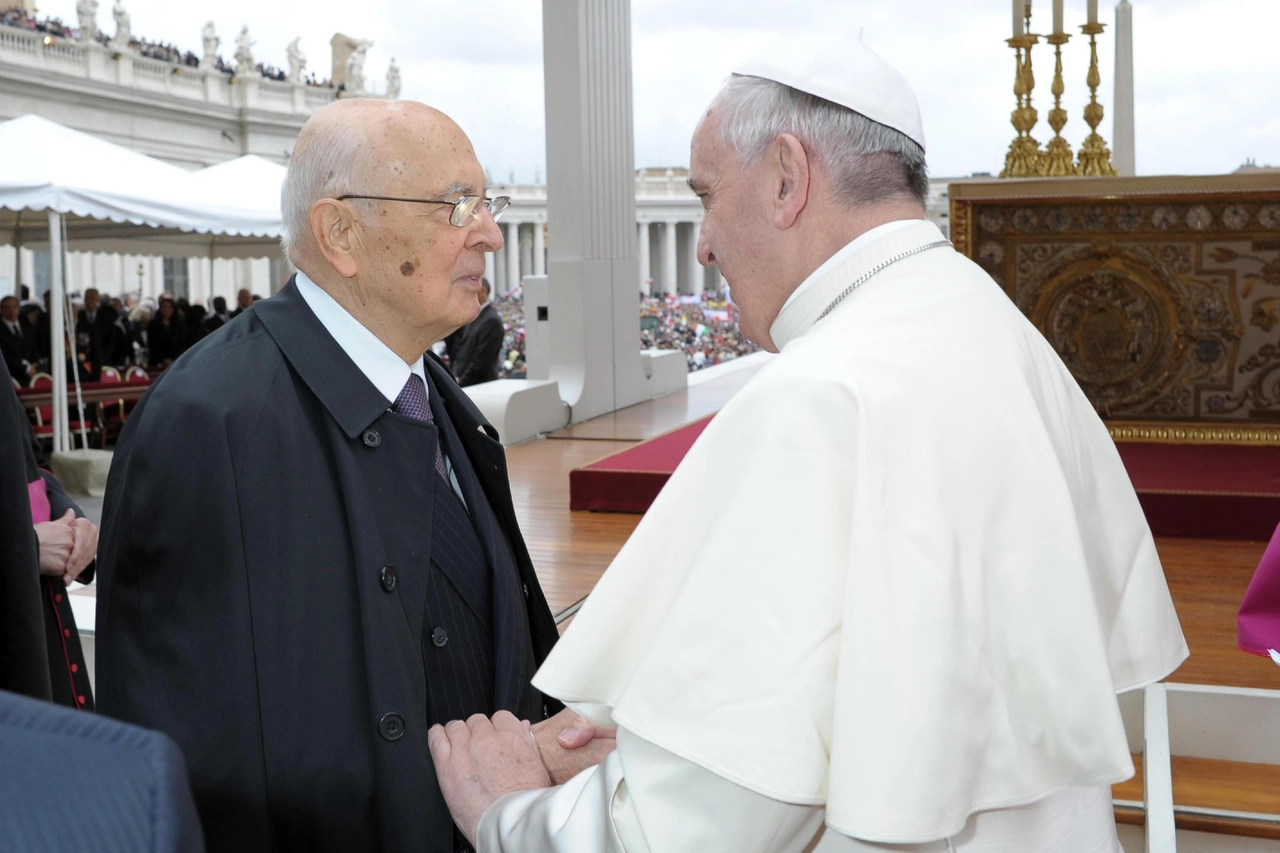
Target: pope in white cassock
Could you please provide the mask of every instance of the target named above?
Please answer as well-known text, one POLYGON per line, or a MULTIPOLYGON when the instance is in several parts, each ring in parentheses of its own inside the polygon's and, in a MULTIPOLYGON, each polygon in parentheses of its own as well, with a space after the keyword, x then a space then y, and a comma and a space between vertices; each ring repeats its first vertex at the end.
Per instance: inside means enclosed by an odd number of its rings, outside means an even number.
POLYGON ((858 41, 810 37, 785 41, 740 68, 714 99, 693 137, 690 183, 705 205, 698 259, 718 266, 730 284, 745 335, 778 354, 712 421, 610 567, 533 682, 600 725, 617 727, 617 751, 563 785, 551 787, 526 725, 507 714, 435 727, 429 740, 443 791, 458 824, 483 853, 494 851, 958 851, 962 853, 1117 853, 1110 785, 1134 774, 1116 695, 1164 678, 1188 655, 1148 526, 1108 432, 1054 351, 985 272, 957 252, 924 216, 927 182, 919 107, 906 80, 858 41))

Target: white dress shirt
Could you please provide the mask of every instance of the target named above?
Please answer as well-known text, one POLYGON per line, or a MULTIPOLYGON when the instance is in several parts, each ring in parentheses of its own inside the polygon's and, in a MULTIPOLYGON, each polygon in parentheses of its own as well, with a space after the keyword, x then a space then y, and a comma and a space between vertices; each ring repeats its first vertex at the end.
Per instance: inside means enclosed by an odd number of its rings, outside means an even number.
MULTIPOLYGON (((419 375, 426 387, 430 387, 425 373, 424 356, 419 356, 412 364, 408 364, 373 333, 355 318, 329 294, 300 270, 295 275, 296 286, 303 299, 325 328, 356 366, 387 400, 389 408, 396 401, 411 374, 419 375)), ((449 456, 445 453, 445 461, 451 485, 460 500, 466 505, 449 456)))

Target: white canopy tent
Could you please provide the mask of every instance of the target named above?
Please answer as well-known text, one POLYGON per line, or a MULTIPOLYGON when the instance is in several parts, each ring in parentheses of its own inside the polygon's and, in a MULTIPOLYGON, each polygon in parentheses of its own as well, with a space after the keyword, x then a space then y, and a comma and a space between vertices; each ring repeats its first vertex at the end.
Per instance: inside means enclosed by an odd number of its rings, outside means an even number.
POLYGON ((238 158, 220 163, 192 173, 191 177, 211 201, 250 209, 274 216, 278 226, 281 204, 281 191, 287 167, 255 155, 246 155, 238 158))
MULTIPOLYGON (((277 185, 274 207, 263 204, 261 190, 238 204, 232 187, 210 188, 217 183, 164 162, 30 114, 0 124, 0 245, 49 247, 51 260, 51 305, 62 307, 51 311, 51 341, 65 340, 64 253, 70 244, 80 251, 220 258, 279 257, 280 220, 277 185)), ((69 451, 66 361, 56 357, 51 358, 54 411, 54 453, 69 451)))

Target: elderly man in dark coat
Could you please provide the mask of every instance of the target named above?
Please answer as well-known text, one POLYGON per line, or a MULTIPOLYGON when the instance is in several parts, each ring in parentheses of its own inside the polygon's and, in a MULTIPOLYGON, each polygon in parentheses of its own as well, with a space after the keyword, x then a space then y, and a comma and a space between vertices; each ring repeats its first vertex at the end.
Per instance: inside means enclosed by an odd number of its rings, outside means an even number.
MULTIPOLYGON (((558 635, 517 524, 498 436, 428 349, 476 315, 485 253, 503 245, 495 220, 506 200, 484 198, 484 175, 467 137, 448 117, 419 103, 352 99, 329 105, 310 119, 296 142, 282 195, 286 249, 300 273, 283 290, 200 342, 164 373, 128 420, 109 478, 98 567, 98 708, 108 715, 167 732, 184 752, 211 851, 456 851, 467 848, 439 792, 425 735, 432 724, 506 710, 525 720, 542 720, 557 711, 529 682, 558 635)), ((536 729, 543 759, 561 779, 601 759, 613 740, 567 710, 536 729)))

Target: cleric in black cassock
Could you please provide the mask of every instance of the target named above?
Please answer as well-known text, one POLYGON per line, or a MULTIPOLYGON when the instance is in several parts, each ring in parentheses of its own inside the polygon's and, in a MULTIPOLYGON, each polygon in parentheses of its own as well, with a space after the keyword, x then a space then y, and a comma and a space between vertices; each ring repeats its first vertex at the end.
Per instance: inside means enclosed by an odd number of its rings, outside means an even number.
MULTIPOLYGON (((295 147, 283 195, 287 251, 300 272, 277 296, 258 303, 198 344, 162 375, 127 422, 109 478, 98 572, 98 702, 102 713, 168 732, 183 749, 210 851, 465 850, 439 792, 425 737, 430 724, 503 709, 539 721, 557 711, 529 682, 558 635, 517 525, 501 446, 494 431, 427 348, 475 316, 485 252, 501 248, 497 201, 483 199, 484 175, 464 134, 444 115, 418 104, 353 100, 334 103, 311 118, 295 147)), ((540 731, 539 744, 554 749, 556 732, 576 718, 566 712, 540 731)), ((566 755, 594 764, 598 743, 566 755)))

